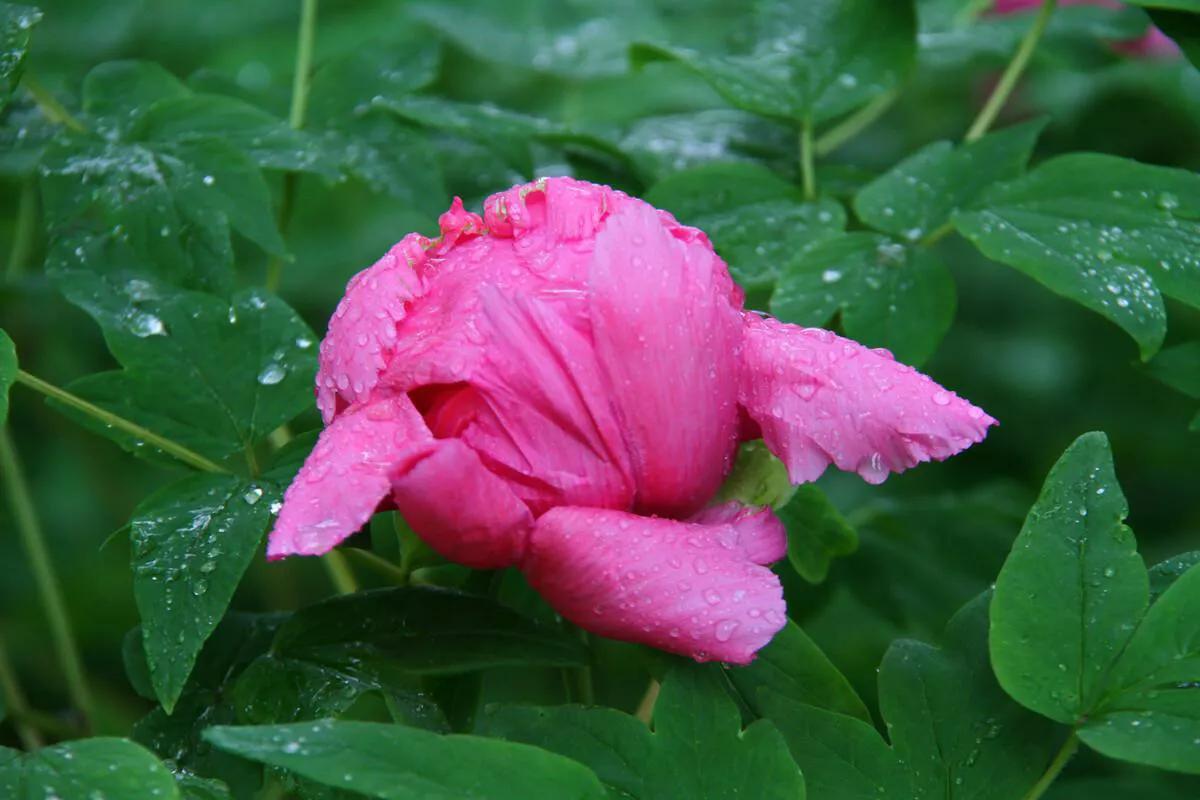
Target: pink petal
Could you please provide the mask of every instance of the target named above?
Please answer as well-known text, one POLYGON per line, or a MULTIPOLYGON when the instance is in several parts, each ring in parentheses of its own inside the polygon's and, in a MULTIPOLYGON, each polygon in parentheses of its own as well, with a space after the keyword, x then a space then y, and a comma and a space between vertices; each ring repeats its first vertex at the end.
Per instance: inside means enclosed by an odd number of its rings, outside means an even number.
POLYGON ((371 267, 357 274, 349 281, 346 292, 330 322, 328 332, 320 347, 320 367, 317 377, 317 403, 325 422, 329 423, 342 407, 366 400, 390 360, 397 340, 397 325, 406 315, 409 303, 425 291, 413 265, 424 259, 424 248, 430 242, 417 234, 409 234, 371 267))
POLYGON ((761 564, 770 564, 784 557, 787 551, 787 534, 786 529, 771 507, 746 506, 736 500, 719 505, 705 508, 688 518, 688 522, 706 525, 730 525, 737 531, 739 546, 751 561, 761 564))
POLYGON ((982 440, 995 420, 976 407, 910 367, 896 362, 886 350, 873 350, 820 329, 805 329, 748 313, 738 400, 758 426, 769 449, 785 462, 791 479, 797 483, 815 480, 831 462, 844 471, 857 471, 867 482, 881 483, 889 472, 900 472, 923 461, 947 458, 982 440))
POLYGON ((380 399, 368 405, 349 408, 323 430, 314 449, 285 494, 283 504, 268 543, 267 556, 272 559, 293 555, 313 555, 327 552, 366 523, 392 488, 392 475, 430 446, 433 440, 421 418, 406 396, 380 399))
POLYGON ((716 660, 745 665, 787 621, 780 580, 768 569, 752 562, 738 545, 739 531, 732 525, 706 525, 640 516, 620 511, 560 506, 543 515, 535 526, 522 567, 531 584, 567 619, 599 635, 645 644, 703 661, 716 660))
POLYGON ((637 488, 637 510, 680 517, 699 509, 716 491, 730 467, 737 435, 738 413, 734 399, 737 375, 735 352, 741 336, 741 325, 727 268, 703 239, 687 229, 670 226, 658 211, 639 201, 628 201, 608 217, 595 242, 595 255, 590 276, 591 320, 596 352, 606 376, 632 459, 637 488))
POLYGON ((398 510, 413 530, 433 549, 448 559, 477 569, 496 569, 511 566, 521 558, 533 519, 528 509, 516 496, 505 481, 487 470, 473 450, 458 439, 442 439, 393 481, 393 496, 398 510))

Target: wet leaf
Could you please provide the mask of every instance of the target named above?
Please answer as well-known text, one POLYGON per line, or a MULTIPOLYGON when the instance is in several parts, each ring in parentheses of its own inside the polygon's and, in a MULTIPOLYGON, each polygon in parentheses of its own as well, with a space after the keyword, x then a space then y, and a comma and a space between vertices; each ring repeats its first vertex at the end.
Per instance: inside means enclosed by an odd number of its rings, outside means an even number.
POLYGON ((825 494, 817 487, 810 484, 798 487, 795 495, 777 512, 788 531, 788 560, 799 575, 809 582, 818 583, 824 580, 834 558, 852 554, 857 550, 858 542, 857 534, 825 494))
POLYGON ((1081 153, 1052 158, 1016 181, 992 187, 971 209, 954 214, 955 226, 988 257, 1017 268, 1055 292, 1086 306, 1119 325, 1136 340, 1144 360, 1160 348, 1167 325, 1161 294, 1200 308, 1200 179, 1194 172, 1148 165, 1108 155, 1081 153))
POLYGON ((18 361, 15 347, 11 339, 4 330, 0 328, 0 427, 6 422, 9 408, 9 392, 16 379, 18 368, 18 361))
POLYGON ((153 797, 159 800, 176 800, 181 797, 171 772, 148 751, 131 741, 115 738, 92 738, 58 744, 24 755, 18 751, 0 748, 0 795, 11 800, 97 800, 102 797, 115 798, 153 797))
POLYGON ((1148 579, 1131 530, 1122 523, 1129 509, 1115 475, 1107 438, 1101 433, 1088 433, 1076 440, 1052 469, 996 581, 992 605, 990 641, 992 660, 1000 684, 1017 702, 1057 721, 1072 725, 1090 713, 1102 698, 1109 670, 1128 639, 1148 603, 1148 579))
POLYGON ((880 235, 857 232, 822 240, 797 250, 783 267, 775 294, 771 297, 771 311, 782 320, 806 326, 825 327, 839 310, 845 334, 867 345, 888 348, 902 362, 920 365, 934 352, 953 321, 956 304, 954 281, 943 263, 926 250, 912 249, 880 235))
POLYGON ((283 768, 323 784, 389 800, 456 800, 468 796, 485 800, 525 800, 538 795, 571 800, 602 800, 605 792, 593 773, 582 765, 537 748, 473 736, 436 734, 414 728, 378 723, 325 721, 287 725, 210 728, 205 739, 228 752, 283 768))
POLYGON ((610 796, 657 800, 680 797, 703 799, 746 797, 795 800, 805 798, 805 783, 772 722, 758 721, 743 730, 737 708, 722 687, 718 670, 689 665, 673 669, 665 678, 655 707, 653 733, 635 718, 612 709, 571 706, 544 707, 506 706, 489 709, 480 723, 483 734, 533 744, 579 761, 590 767, 610 790, 610 796))
POLYGON ((42 18, 42 11, 32 6, 7 3, 0 3, 0 113, 5 110, 20 80, 32 30, 42 18))

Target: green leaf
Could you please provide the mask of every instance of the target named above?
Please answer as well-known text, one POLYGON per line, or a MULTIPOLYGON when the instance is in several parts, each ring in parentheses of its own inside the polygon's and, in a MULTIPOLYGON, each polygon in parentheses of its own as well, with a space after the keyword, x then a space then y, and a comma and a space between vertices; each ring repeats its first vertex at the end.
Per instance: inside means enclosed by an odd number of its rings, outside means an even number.
POLYGON ((1200 566, 1194 566, 1173 582, 1147 611, 1107 676, 1104 700, 1079 729, 1080 739, 1105 755, 1163 768, 1200 774, 1200 644, 1200 566))
POLYGON ((397 98, 410 94, 431 84, 437 76, 440 48, 439 43, 418 26, 411 26, 394 35, 365 43, 322 64, 312 77, 309 95, 309 117, 315 125, 325 127, 340 127, 344 120, 359 115, 374 97, 397 98))
POLYGON ((0 748, 0 795, 11 800, 47 800, 52 797, 61 800, 96 800, 101 797, 116 798, 156 798, 160 800, 172 800, 181 797, 170 771, 149 752, 131 741, 115 738, 92 738, 63 743, 23 755, 16 751, 0 748))
POLYGON ((631 716, 610 709, 573 706, 542 707, 510 706, 488 709, 480 724, 485 734, 536 745, 585 763, 610 790, 610 796, 654 800, 685 797, 697 800, 746 797, 794 800, 805 797, 804 779, 788 755, 785 743, 771 722, 758 721, 743 730, 737 707, 722 687, 718 670, 694 666, 678 666, 665 677, 655 708, 653 733, 631 716))
POLYGON ((653 5, 631 0, 589 0, 564 4, 553 0, 517 0, 501 7, 482 2, 420 3, 409 7, 413 15, 465 51, 482 60, 576 78, 622 75, 626 70, 626 50, 634 38, 663 32, 663 26, 653 5))
POLYGON ((1157 352, 1167 327, 1161 294, 1200 308, 1200 179, 1200 175, 1182 170, 1152 166, 1112 156, 1079 152, 1049 160, 1020 179, 988 190, 973 209, 955 214, 955 226, 988 257, 1017 268, 1062 295, 1080 303, 1121 326, 1138 343, 1143 360, 1157 352))
POLYGON ((433 215, 442 212, 450 204, 438 152, 425 134, 381 112, 377 111, 361 116, 337 120, 337 128, 329 127, 323 133, 323 147, 338 158, 345 171, 365 184, 373 191, 392 195, 414 207, 433 215))
POLYGON ((633 52, 635 63, 663 59, 679 61, 706 80, 730 104, 757 114, 791 120, 825 121, 857 108, 898 84, 914 60, 916 19, 912 3, 887 0, 812 0, 802 3, 773 0, 756 5, 757 45, 752 52, 729 55, 715 55, 682 48, 648 44, 635 45, 633 52))
POLYGON ((812 583, 820 583, 827 575, 832 560, 838 556, 850 555, 858 549, 858 535, 824 493, 813 484, 799 486, 794 496, 778 513, 788 532, 788 560, 800 576, 812 583))
POLYGON ((969 205, 993 183, 1016 178, 1023 172, 1046 120, 1042 119, 992 133, 975 142, 959 146, 943 141, 928 145, 870 183, 857 193, 854 200, 855 212, 863 222, 881 231, 917 241, 950 220, 952 213, 969 205))
POLYGON ((1200 13, 1200 0, 1128 0, 1129 4, 1148 8, 1171 9, 1196 13, 1200 13))
POLYGON ((750 708, 758 710, 758 698, 762 691, 797 702, 822 708, 870 722, 870 714, 846 678, 799 626, 790 621, 757 656, 748 666, 728 668, 726 675, 750 708))
POLYGON ((813 797, 828 800, 873 800, 877 798, 906 796, 909 780, 903 766, 892 750, 869 722, 799 702, 764 688, 759 693, 757 703, 761 715, 775 723, 787 743, 792 756, 804 774, 806 785, 813 797))
POLYGON ((368 591, 337 597, 299 611, 280 628, 272 648, 273 654, 334 666, 384 661, 398 669, 421 675, 452 674, 500 666, 578 666, 588 663, 584 645, 555 627, 538 623, 486 599, 450 591, 424 588, 393 588, 368 591))
POLYGON ((902 362, 919 364, 931 355, 951 325, 956 307, 955 286, 948 270, 934 255, 924 250, 910 250, 886 237, 860 231, 822 240, 796 250, 783 269, 770 309, 782 320, 808 326, 825 326, 839 310, 845 334, 868 345, 890 349, 902 362))
POLYGON ((740 444, 733 468, 720 488, 715 499, 720 502, 736 500, 745 505, 781 507, 787 503, 797 490, 791 483, 785 466, 779 458, 772 454, 760 438, 740 444))
MULTIPOLYGON (((71 390, 101 406, 211 458, 218 459, 248 448, 311 405, 315 360, 314 335, 294 311, 277 298, 257 289, 242 290, 229 302, 215 296, 175 289, 144 277, 115 278, 76 273, 60 280, 66 298, 89 313, 101 327, 110 350, 125 369, 93 375, 71 385, 71 390)), ((73 413, 79 421, 136 453, 145 448, 126 434, 73 413)))
POLYGON ((332 179, 339 175, 338 165, 327 156, 317 139, 305 132, 291 128, 286 122, 251 104, 236 98, 213 94, 190 94, 158 101, 147 107, 127 134, 131 140, 176 144, 200 141, 207 143, 215 139, 248 156, 258 166, 274 170, 313 172, 332 179))
POLYGON ((15 346, 11 339, 4 330, 0 328, 0 426, 4 425, 7 419, 9 404, 9 392, 16 379, 19 366, 15 346))
POLYGON ((135 511, 131 525, 134 592, 142 622, 145 651, 156 696, 169 714, 180 696, 202 646, 222 618, 265 533, 272 507, 282 494, 282 487, 249 482, 235 475, 192 475, 151 495, 135 511))
POLYGON ((7 3, 0 3, 0 113, 5 110, 20 80, 32 28, 42 19, 42 13, 37 7, 7 3))
POLYGON ((221 781, 202 778, 183 771, 175 772, 175 778, 182 800, 232 800, 232 796, 227 786, 221 781))
POLYGON ((911 639, 894 642, 885 655, 879 673, 880 704, 896 756, 907 766, 912 789, 887 796, 966 798, 1024 798, 1050 762, 1064 736, 1060 728, 1015 704, 999 687, 988 660, 988 593, 982 594, 962 609, 948 624, 941 649, 911 639))
POLYGON ((326 721, 288 725, 210 728, 205 737, 216 746, 240 756, 282 768, 324 784, 387 800, 458 800, 467 796, 484 800, 519 800, 539 796, 576 800, 599 800, 606 795, 594 774, 582 765, 538 748, 474 736, 435 734, 415 728, 375 723, 326 721))
POLYGON ((1200 550, 1184 553, 1170 558, 1153 566, 1149 570, 1150 593, 1152 603, 1157 598, 1180 577, 1194 566, 1200 563, 1200 550))
POLYGON ((1101 433, 1088 433, 1076 440, 1053 467, 996 581, 992 606, 990 643, 992 660, 999 683, 1019 703, 1059 722, 1074 724, 1094 709, 1105 687, 1105 677, 1148 603, 1148 579, 1131 530, 1122 523, 1129 509, 1115 476, 1107 438, 1101 433))
POLYGON ((140 116, 157 101, 188 96, 192 92, 186 85, 160 65, 149 61, 121 60, 100 64, 87 73, 83 81, 82 92, 83 111, 90 117, 95 118, 99 131, 122 137, 135 126, 140 116))
POLYGON ((675 173, 650 188, 645 195, 645 200, 655 206, 669 210, 685 223, 699 228, 709 235, 717 251, 728 263, 734 279, 748 288, 771 286, 781 265, 787 263, 798 250, 842 232, 846 217, 840 205, 828 199, 806 204, 799 188, 783 180, 763 166, 749 163, 713 163, 675 173))
POLYGON ((1192 398, 1200 399, 1200 341, 1193 341, 1162 350, 1152 360, 1145 364, 1146 371, 1153 377, 1174 389, 1192 398))
POLYGON ((660 181, 677 172, 712 162, 746 161, 750 163, 768 156, 772 161, 786 163, 793 158, 795 133, 785 126, 738 110, 721 108, 685 113, 645 117, 633 121, 620 142, 620 146, 629 156, 647 182, 660 181))

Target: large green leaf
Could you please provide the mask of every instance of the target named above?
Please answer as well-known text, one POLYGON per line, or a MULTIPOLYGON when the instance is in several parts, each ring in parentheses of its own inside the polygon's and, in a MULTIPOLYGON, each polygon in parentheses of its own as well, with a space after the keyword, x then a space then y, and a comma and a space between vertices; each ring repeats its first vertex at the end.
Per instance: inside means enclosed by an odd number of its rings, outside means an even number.
POLYGON ((40 21, 42 14, 40 10, 32 6, 4 3, 0 3, 0 112, 4 111, 20 80, 31 31, 34 26, 40 21))
POLYGON ((519 800, 539 796, 576 800, 600 800, 606 796, 594 773, 578 763, 535 747, 473 736, 436 734, 414 728, 376 723, 325 721, 287 725, 210 728, 205 737, 218 747, 241 756, 285 769, 324 784, 387 800, 460 800, 466 796, 483 800, 519 800))
POLYGON ((967 206, 995 182, 1017 178, 1024 170, 1045 120, 1039 120, 992 133, 975 142, 959 146, 943 141, 928 145, 873 181, 858 192, 854 199, 855 212, 863 222, 879 230, 916 241, 950 220, 952 213, 967 206))
POLYGON ((792 701, 823 708, 870 722, 870 714, 848 681, 800 627, 790 621, 757 655, 756 659, 748 666, 728 668, 727 674, 730 681, 751 708, 756 708, 761 692, 766 691, 792 701))
POLYGON ((824 580, 834 558, 851 554, 858 548, 857 534, 825 494, 816 486, 809 484, 799 487, 791 499, 777 513, 787 529, 789 562, 804 579, 817 584, 824 580))
POLYGON ((735 280, 749 288, 771 286, 782 264, 788 262, 798 250, 841 232, 845 225, 845 215, 840 205, 830 200, 806 203, 800 190, 761 165, 749 163, 713 163, 678 172, 651 187, 645 194, 645 201, 676 214, 681 222, 700 228, 710 236, 717 251, 728 263, 735 280))
POLYGON ((627 48, 635 38, 655 35, 663 29, 654 5, 635 0, 587 0, 583 2, 562 3, 555 0, 517 0, 502 6, 470 0, 463 2, 421 3, 411 7, 415 17, 432 26, 442 35, 476 57, 488 61, 561 75, 581 78, 623 74, 626 70, 627 48))
POLYGON ((964 607, 948 624, 942 649, 909 639, 895 642, 884 657, 879 673, 880 703, 896 755, 908 770, 911 790, 893 793, 898 797, 993 798, 997 800, 1018 800, 1025 797, 1051 760, 1065 734, 1050 722, 1018 706, 1000 689, 988 660, 988 594, 983 594, 964 607))
POLYGON ((24 755, 17 751, 0 748, 0 795, 9 800, 98 800, 102 798, 153 798, 157 800, 177 800, 180 795, 171 772, 148 751, 131 741, 115 738, 92 738, 63 743, 24 755))
POLYGON ((396 668, 415 674, 451 674, 499 666, 579 666, 586 663, 586 650, 579 641, 554 627, 535 622, 491 601, 471 595, 429 588, 379 589, 337 597, 299 611, 279 630, 271 651, 276 655, 335 666, 384 661, 396 668))
POLYGON ((1016 181, 994 187, 980 198, 972 209, 954 215, 956 228, 989 257, 1023 271, 1052 290, 1082 304, 1115 322, 1136 340, 1143 358, 1149 358, 1160 347, 1167 325, 1161 294, 1200 308, 1200 175, 1182 170, 1152 166, 1108 155, 1081 153, 1053 158, 1016 181))
MULTIPOLYGON (((93 375, 72 384, 72 391, 124 417, 216 460, 247 448, 311 405, 311 389, 315 365, 315 336, 294 311, 277 298, 257 289, 240 291, 230 302, 215 296, 176 289, 144 277, 106 277, 74 272, 59 281, 68 299, 88 312, 101 326, 110 350, 125 369, 93 375)), ((125 433, 76 414, 80 421, 135 452, 145 449, 144 444, 125 433)))
POLYGON ((641 62, 662 59, 679 61, 705 79, 729 104, 758 114, 790 120, 823 121, 853 110, 897 85, 914 60, 916 23, 913 2, 890 0, 811 0, 802 3, 771 0, 756 5, 756 47, 749 53, 722 55, 659 44, 635 45, 634 60, 641 62))
POLYGON ((1200 773, 1200 644, 1200 566, 1194 566, 1171 584, 1148 610, 1107 676, 1105 695, 1097 710, 1079 729, 1080 739, 1106 755, 1184 772, 1200 773))
POLYGON ((4 330, 0 328, 0 427, 6 422, 9 408, 9 391, 16 379, 18 371, 18 361, 15 347, 11 339, 4 330))
POLYGON ((926 250, 911 250, 881 235, 863 232, 855 232, 817 242, 794 253, 784 267, 770 309, 779 319, 807 326, 825 326, 839 310, 845 334, 868 345, 888 348, 903 362, 919 364, 931 355, 952 323, 956 305, 955 288, 948 269, 933 255, 926 250))
POLYGON ((653 733, 633 717, 607 708, 507 706, 489 709, 479 724, 485 734, 536 745, 587 764, 610 790, 610 796, 655 800, 681 797, 715 800, 747 797, 796 800, 805 796, 804 781, 771 722, 755 722, 743 731, 736 706, 722 688, 719 673, 712 668, 685 666, 674 668, 665 679, 655 707, 653 733))
POLYGON ((133 60, 120 60, 102 63, 90 70, 83 80, 82 93, 83 112, 93 120, 93 127, 116 138, 123 138, 136 124, 141 115, 157 101, 190 96, 191 91, 185 84, 163 67, 153 62, 133 60))
POLYGON ((197 474, 166 487, 145 500, 135 512, 131 524, 134 593, 141 619, 145 650, 155 694, 168 712, 174 708, 202 647, 223 616, 244 573, 259 546, 273 509, 282 493, 282 487, 264 483, 252 483, 234 475, 197 474))
POLYGON ((1089 713, 1101 698, 1107 674, 1148 603, 1148 577, 1131 530, 1123 524, 1128 508, 1114 473, 1107 437, 1100 433, 1088 433, 1076 440, 1052 469, 996 581, 991 611, 990 643, 992 660, 1000 684, 1018 703, 1060 722, 1074 724, 1089 713))

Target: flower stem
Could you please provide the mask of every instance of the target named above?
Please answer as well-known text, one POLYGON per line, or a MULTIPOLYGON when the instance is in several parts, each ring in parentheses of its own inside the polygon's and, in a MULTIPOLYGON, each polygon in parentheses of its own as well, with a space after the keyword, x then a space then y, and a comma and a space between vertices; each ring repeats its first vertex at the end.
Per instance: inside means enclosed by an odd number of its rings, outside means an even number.
POLYGON ((358 585, 344 554, 336 550, 331 550, 320 558, 336 591, 340 594, 354 594, 358 589, 358 585))
POLYGON ((816 139, 814 148, 816 156, 824 156, 834 151, 878 120, 892 105, 900 95, 900 88, 894 88, 882 94, 816 139))
POLYGON ((1023 38, 1016 52, 965 136, 965 141, 969 143, 977 140, 985 134, 998 115, 1024 71, 1042 36, 1057 4, 1057 0, 1044 0, 1032 25, 1023 38))
POLYGON ((1038 800, 1058 777, 1078 748, 1079 742, 1076 733, 1073 729, 1050 764, 1034 786, 1024 796, 1021 800, 1038 800))
POLYGON ((635 717, 648 726, 652 724, 654 710, 661 688, 660 682, 656 678, 651 678, 648 684, 645 692, 635 712, 635 717))
POLYGON ((27 700, 18 682, 15 671, 2 640, 0 640, 0 690, 3 694, 8 713, 12 720, 17 734, 26 750, 31 751, 39 748, 44 744, 37 729, 27 721, 30 711, 27 700))
MULTIPOLYGON (((297 52, 289 114, 289 126, 298 131, 304 126, 307 108, 317 20, 317 0, 301 0, 301 14, 297 37, 297 52)), ((295 172, 288 172, 284 176, 278 223, 281 231, 286 231, 294 211, 298 177, 295 172)), ((274 254, 268 262, 265 286, 269 291, 276 292, 280 286, 284 261, 282 257, 274 254)))
POLYGON ((36 586, 49 623, 50 638, 62 667, 72 702, 86 721, 94 721, 94 706, 59 583, 45 543, 45 538, 35 511, 30 491, 17 454, 7 428, 1 428, 0 433, 0 467, 19 535, 32 567, 36 586))
POLYGON ((28 261, 35 237, 37 217, 37 196, 35 180, 31 175, 22 182, 15 222, 15 230, 6 268, 8 280, 14 280, 22 274, 28 261))
POLYGON ((189 466, 204 471, 222 473, 230 471, 205 457, 175 442, 93 404, 22 370, 18 370, 16 381, 28 387, 124 432, 173 456, 189 466))
POLYGON ((64 107, 45 86, 30 73, 26 72, 22 79, 22 85, 30 93, 44 116, 53 123, 64 125, 74 131, 81 133, 86 132, 87 128, 64 107))
POLYGON ((923 247, 929 247, 936 243, 955 230, 952 220, 949 220, 944 223, 930 232, 919 241, 919 245, 923 247))
POLYGON ((805 200, 814 200, 816 196, 816 181, 814 159, 813 127, 811 121, 806 120, 801 128, 799 140, 800 158, 800 166, 805 200))
POLYGON ((401 566, 397 565, 375 553, 357 548, 352 547, 341 552, 352 561, 356 561, 374 571, 378 574, 402 586, 408 583, 408 572, 401 566))

